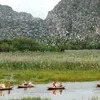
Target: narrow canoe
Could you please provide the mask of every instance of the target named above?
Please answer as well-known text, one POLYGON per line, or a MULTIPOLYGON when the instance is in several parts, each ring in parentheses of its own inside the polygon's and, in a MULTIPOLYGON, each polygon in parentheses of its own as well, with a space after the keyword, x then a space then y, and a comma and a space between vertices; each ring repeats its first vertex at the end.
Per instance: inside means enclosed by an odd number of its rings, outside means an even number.
POLYGON ((48 87, 48 90, 52 90, 61 89, 65 89, 65 87, 48 87))
POLYGON ((18 88, 30 88, 34 87, 34 85, 18 85, 18 88))
POLYGON ((97 84, 97 87, 100 87, 100 84, 97 84))
POLYGON ((12 86, 10 87, 0 88, 0 90, 12 90, 13 87, 12 86))

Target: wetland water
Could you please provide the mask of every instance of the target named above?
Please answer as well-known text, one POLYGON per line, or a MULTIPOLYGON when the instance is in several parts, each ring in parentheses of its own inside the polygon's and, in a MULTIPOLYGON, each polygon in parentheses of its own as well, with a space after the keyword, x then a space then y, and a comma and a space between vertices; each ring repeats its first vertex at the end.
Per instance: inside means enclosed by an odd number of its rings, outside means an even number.
POLYGON ((96 85, 99 81, 94 81, 96 82, 64 82, 63 85, 64 85, 66 89, 61 91, 57 90, 51 91, 47 90, 47 87, 52 85, 50 84, 52 83, 44 84, 38 84, 33 88, 22 89, 18 89, 17 86, 14 86, 13 90, 7 91, 0 91, 0 100, 7 100, 15 98, 31 97, 32 97, 50 98, 50 100, 91 100, 91 98, 98 97, 98 100, 100 99, 100 88, 97 88, 96 85))

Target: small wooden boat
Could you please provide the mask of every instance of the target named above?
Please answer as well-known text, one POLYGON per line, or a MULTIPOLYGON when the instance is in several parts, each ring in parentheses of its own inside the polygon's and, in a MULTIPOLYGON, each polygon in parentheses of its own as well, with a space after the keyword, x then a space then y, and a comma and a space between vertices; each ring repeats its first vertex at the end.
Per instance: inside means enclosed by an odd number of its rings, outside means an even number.
POLYGON ((12 86, 10 87, 0 88, 0 90, 12 90, 13 87, 12 86))
POLYGON ((100 83, 99 84, 98 82, 97 87, 100 87, 100 83))
POLYGON ((65 89, 65 87, 64 86, 60 87, 59 86, 57 87, 48 87, 48 90, 52 90, 61 89, 65 89))
POLYGON ((34 87, 34 85, 18 85, 18 88, 30 88, 34 87))

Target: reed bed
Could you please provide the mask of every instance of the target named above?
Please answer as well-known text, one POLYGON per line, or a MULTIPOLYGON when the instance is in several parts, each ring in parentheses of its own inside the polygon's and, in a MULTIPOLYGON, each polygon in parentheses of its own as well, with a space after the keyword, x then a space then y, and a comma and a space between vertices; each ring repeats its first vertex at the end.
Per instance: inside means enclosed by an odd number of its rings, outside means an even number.
POLYGON ((79 50, 67 50, 67 51, 60 53, 62 52, 23 52, 25 53, 19 52, 2 53, 0 53, 0 68, 7 69, 29 69, 40 70, 38 69, 43 70, 100 70, 100 50, 81 50, 83 51, 79 50))

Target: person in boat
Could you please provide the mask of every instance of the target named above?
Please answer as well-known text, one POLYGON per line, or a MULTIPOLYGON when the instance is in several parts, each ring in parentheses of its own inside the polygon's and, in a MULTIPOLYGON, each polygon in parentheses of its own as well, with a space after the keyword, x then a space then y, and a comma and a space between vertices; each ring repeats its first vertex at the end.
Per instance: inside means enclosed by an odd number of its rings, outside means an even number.
POLYGON ((30 82, 29 80, 28 85, 32 86, 30 85, 33 85, 31 81, 30 82))
POLYGON ((52 85, 52 87, 57 87, 57 83, 55 82, 53 82, 52 85))
POLYGON ((9 82, 8 81, 8 86, 6 87, 10 88, 11 87, 11 83, 9 82))
POLYGON ((62 85, 63 87, 62 82, 60 82, 59 87, 62 87, 62 85))
POLYGON ((0 86, 1 88, 5 88, 5 84, 1 83, 0 86))
POLYGON ((24 87, 24 85, 28 85, 28 84, 25 80, 22 84, 24 87))

